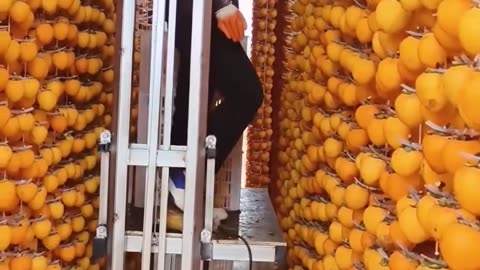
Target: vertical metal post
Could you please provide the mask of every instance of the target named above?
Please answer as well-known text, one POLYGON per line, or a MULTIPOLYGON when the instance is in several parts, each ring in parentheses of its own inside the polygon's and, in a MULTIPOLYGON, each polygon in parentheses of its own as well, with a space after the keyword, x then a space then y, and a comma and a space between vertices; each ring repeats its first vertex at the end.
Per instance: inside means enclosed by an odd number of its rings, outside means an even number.
POLYGON ((163 73, 164 61, 163 53, 164 47, 165 21, 165 1, 153 1, 152 39, 150 70, 150 80, 149 89, 150 93, 149 112, 149 123, 148 128, 147 143, 149 151, 148 156, 148 164, 146 170, 145 199, 144 206, 143 239, 142 256, 141 265, 143 270, 150 270, 151 256, 152 235, 155 188, 157 166, 156 165, 159 133, 158 135, 161 107, 160 100, 164 77, 163 73))
POLYGON ((118 92, 118 102, 117 119, 115 134, 112 135, 115 137, 113 148, 115 152, 115 169, 114 174, 115 180, 114 191, 114 208, 112 230, 111 256, 110 269, 124 269, 125 237, 125 223, 127 192, 128 162, 128 154, 130 123, 130 112, 133 58, 135 15, 135 1, 132 0, 128 1, 122 1, 121 16, 121 31, 120 44, 115 48, 120 51, 120 60, 116 75, 119 79, 118 92))
MULTIPOLYGON (((166 52, 167 56, 166 63, 166 75, 164 116, 163 121, 163 138, 161 148, 166 149, 164 150, 170 149, 171 143, 172 116, 173 112, 173 98, 176 79, 175 74, 175 43, 176 21, 176 17, 177 1, 169 1, 168 14, 169 14, 167 30, 167 43, 166 52)), ((166 239, 168 202, 169 168, 163 166, 161 176, 160 206, 159 221, 159 238, 156 270, 162 270, 166 267, 166 239)))
MULTIPOLYGON (((140 34, 140 55, 141 55, 139 71, 140 77, 138 99, 138 109, 137 132, 136 143, 147 144, 148 125, 149 115, 148 106, 150 98, 149 94, 150 74, 151 69, 150 65, 152 42, 152 30, 142 30, 140 34)), ((146 171, 146 167, 135 167, 134 184, 133 205, 136 207, 144 208, 145 183, 146 171)))
POLYGON ((189 198, 185 202, 183 229, 182 263, 180 268, 185 270, 201 268, 201 261, 200 252, 201 248, 200 239, 200 235, 203 225, 203 212, 202 210, 203 202, 205 171, 205 142, 206 134, 207 104, 209 76, 210 37, 211 27, 211 12, 212 4, 211 0, 193 0, 192 29, 192 39, 190 73, 189 112, 188 121, 188 134, 186 160, 187 164, 186 173, 186 181, 185 198, 189 198))
POLYGON ((204 230, 213 233, 214 204, 215 188, 215 169, 216 147, 216 137, 212 135, 208 135, 206 139, 207 153, 207 160, 205 188, 205 213, 204 230))
POLYGON ((99 140, 99 145, 98 149, 100 153, 101 157, 100 166, 100 179, 99 196, 100 204, 99 202, 98 224, 96 228, 96 233, 93 242, 93 260, 104 257, 107 249, 107 222, 108 206, 109 190, 108 192, 109 184, 109 169, 108 167, 110 158, 110 154, 111 134, 109 130, 106 130, 101 133, 99 140))
POLYGON ((214 207, 215 185, 215 169, 216 147, 216 137, 212 135, 208 135, 206 139, 206 151, 207 161, 206 170, 205 193, 205 205, 204 228, 201 233, 201 258, 204 260, 211 260, 213 256, 212 251, 212 246, 211 244, 214 227, 213 221, 214 215, 214 207))

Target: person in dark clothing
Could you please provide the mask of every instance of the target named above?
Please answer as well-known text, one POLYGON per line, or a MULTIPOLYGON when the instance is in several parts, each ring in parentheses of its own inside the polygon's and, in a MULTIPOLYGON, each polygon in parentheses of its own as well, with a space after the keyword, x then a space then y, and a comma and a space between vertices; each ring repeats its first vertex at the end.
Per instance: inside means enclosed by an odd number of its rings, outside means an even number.
MULTIPOLYGON (((238 0, 235 3, 229 0, 213 0, 213 12, 211 36, 209 87, 208 104, 211 103, 216 90, 222 97, 222 103, 208 113, 207 134, 217 136, 216 173, 220 169, 230 153, 242 135, 246 127, 250 124, 263 101, 263 89, 253 66, 240 43, 243 38, 247 23, 238 8, 238 0)), ((178 0, 176 35, 176 47, 180 53, 180 62, 175 100, 175 109, 173 117, 172 136, 172 144, 177 145, 186 145, 187 137, 190 72, 190 58, 192 19, 192 0, 178 0)), ((184 205, 185 173, 183 169, 171 168, 169 190, 177 206, 183 211, 184 205)))

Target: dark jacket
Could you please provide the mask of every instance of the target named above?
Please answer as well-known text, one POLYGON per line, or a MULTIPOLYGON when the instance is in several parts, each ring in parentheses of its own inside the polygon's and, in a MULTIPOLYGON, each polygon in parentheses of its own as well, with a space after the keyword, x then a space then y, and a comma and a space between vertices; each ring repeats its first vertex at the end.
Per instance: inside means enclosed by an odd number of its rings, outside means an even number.
MULTIPOLYGON (((176 48, 180 49, 180 51, 190 51, 190 40, 192 21, 193 0, 166 0, 166 15, 165 20, 168 22, 169 1, 177 1, 177 14, 176 19, 177 23, 176 32, 176 48)), ((238 0, 212 0, 212 17, 213 15, 212 25, 216 25, 216 20, 214 14, 219 10, 227 5, 232 4, 238 7, 238 0)))
MULTIPOLYGON (((191 17, 192 12, 193 8, 193 0, 177 0, 177 17, 181 17, 186 16, 191 17)), ((233 4, 238 7, 238 0, 212 0, 212 13, 214 14, 219 10, 224 7, 230 4, 233 4)), ((168 22, 168 11, 169 1, 171 0, 166 0, 166 16, 168 22)))

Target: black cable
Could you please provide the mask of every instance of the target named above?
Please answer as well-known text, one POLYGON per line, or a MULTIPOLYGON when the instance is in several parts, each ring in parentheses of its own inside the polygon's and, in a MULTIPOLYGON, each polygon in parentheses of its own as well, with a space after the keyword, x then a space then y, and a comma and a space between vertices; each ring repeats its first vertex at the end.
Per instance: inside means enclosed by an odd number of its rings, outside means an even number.
POLYGON ((242 240, 247 248, 249 259, 249 270, 252 270, 253 268, 253 264, 252 253, 251 248, 249 244, 246 240, 246 239, 239 235, 238 237, 242 240))
MULTIPOLYGON (((251 248, 249 244, 245 238, 239 235, 238 238, 244 243, 246 247, 248 252, 249 262, 249 270, 253 270, 253 260, 251 248)), ((208 261, 204 261, 204 269, 206 269, 208 270, 209 263, 208 261)))

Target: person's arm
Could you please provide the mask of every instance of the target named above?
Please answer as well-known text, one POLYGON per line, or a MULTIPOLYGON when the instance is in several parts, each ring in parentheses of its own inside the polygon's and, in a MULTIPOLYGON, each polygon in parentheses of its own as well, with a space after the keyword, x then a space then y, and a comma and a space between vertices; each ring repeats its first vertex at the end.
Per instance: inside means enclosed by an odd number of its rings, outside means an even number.
POLYGON ((232 4, 232 1, 230 0, 212 0, 213 4, 213 13, 215 14, 222 9, 232 4))
POLYGON ((243 16, 237 7, 233 4, 231 0, 213 0, 213 12, 218 22, 217 23, 218 28, 224 33, 227 38, 232 40, 238 42, 242 40, 244 36, 244 32, 246 28, 246 24, 245 20, 243 16))

